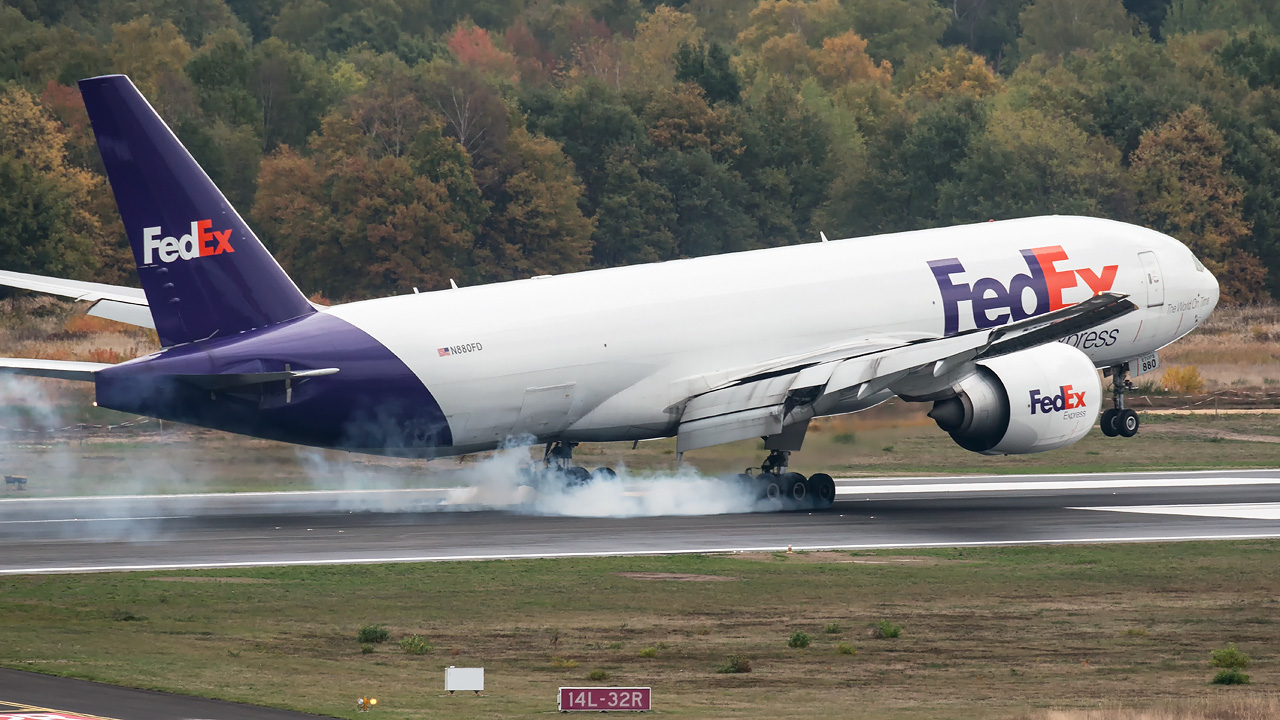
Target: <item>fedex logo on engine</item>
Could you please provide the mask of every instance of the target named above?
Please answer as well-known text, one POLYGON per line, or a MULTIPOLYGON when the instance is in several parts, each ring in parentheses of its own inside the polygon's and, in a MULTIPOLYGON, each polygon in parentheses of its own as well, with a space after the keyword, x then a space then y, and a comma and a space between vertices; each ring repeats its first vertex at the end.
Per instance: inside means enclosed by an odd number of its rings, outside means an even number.
POLYGON ((190 260, 199 257, 235 252, 229 240, 233 230, 212 230, 212 220, 191 221, 190 232, 179 237, 161 237, 162 231, 160 226, 143 228, 143 264, 148 265, 154 262, 153 257, 158 255, 160 262, 169 263, 178 260, 190 260))
POLYGON ((994 327, 1062 308, 1070 304, 1063 301, 1063 291, 1075 287, 1082 281, 1095 295, 1111 289, 1117 275, 1118 265, 1105 265, 1100 273, 1088 268, 1072 268, 1065 265, 1071 259, 1060 245, 1020 250, 1029 272, 1015 274, 1007 284, 995 278, 985 277, 977 279, 971 284, 953 280, 953 276, 967 272, 958 258, 947 258, 927 262, 940 289, 944 307, 944 334, 948 336, 958 333, 960 328, 960 304, 969 303, 975 328, 983 329, 994 327), (1026 310, 1028 290, 1034 302, 1034 310, 1026 310))
POLYGON ((1036 415, 1038 411, 1043 414, 1080 408, 1085 406, 1084 391, 1076 393, 1071 385, 1067 385, 1059 387, 1059 393, 1053 396, 1043 395, 1040 390, 1029 390, 1031 410, 1031 415, 1036 415))

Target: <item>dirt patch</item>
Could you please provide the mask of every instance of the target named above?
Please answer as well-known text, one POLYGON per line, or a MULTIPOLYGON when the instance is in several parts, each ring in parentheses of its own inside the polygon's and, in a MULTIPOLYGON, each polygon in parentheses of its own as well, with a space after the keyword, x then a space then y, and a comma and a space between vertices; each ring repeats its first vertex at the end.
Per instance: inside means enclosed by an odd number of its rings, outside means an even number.
POLYGON ((935 565, 947 560, 943 558, 924 556, 876 556, 856 557, 847 552, 833 551, 810 551, 790 553, 781 552, 775 553, 734 553, 732 557, 746 560, 772 562, 777 561, 807 563, 874 564, 881 565, 935 565))
POLYGON ((1143 432, 1173 436, 1179 436, 1194 437, 1200 439, 1216 439, 1276 444, 1280 442, 1280 436, 1234 432, 1210 427, 1188 426, 1172 426, 1150 425, 1142 429, 1143 432))
POLYGON ((261 578, 239 577, 197 576, 190 577, 174 576, 165 576, 161 577, 148 578, 153 581, 172 582, 205 583, 244 584, 272 584, 276 581, 261 578))
POLYGON ((634 579, 664 581, 699 582, 710 582, 737 581, 737 577, 683 573, 645 572, 619 572, 615 575, 634 579))

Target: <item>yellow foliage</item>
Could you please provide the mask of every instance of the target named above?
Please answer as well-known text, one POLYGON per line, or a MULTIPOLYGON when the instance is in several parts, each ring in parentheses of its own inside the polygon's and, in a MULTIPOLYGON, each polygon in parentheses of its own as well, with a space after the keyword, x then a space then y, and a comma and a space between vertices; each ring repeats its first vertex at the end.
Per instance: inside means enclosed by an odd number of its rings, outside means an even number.
POLYGON ((702 41, 703 32, 693 15, 674 9, 666 5, 660 5, 637 24, 633 41, 626 46, 623 55, 623 84, 631 86, 651 86, 670 83, 674 77, 674 58, 681 44, 697 45, 702 41))
POLYGON ((954 54, 945 58, 942 68, 932 68, 922 73, 915 83, 913 90, 931 99, 937 99, 956 93, 969 93, 980 97, 994 93, 999 89, 1001 83, 988 66, 984 58, 962 49, 957 49, 954 54))
POLYGON ((820 77, 827 81, 828 87, 837 87, 853 83, 869 81, 888 88, 892 81, 893 66, 885 59, 878 64, 866 53, 867 40, 850 30, 838 36, 825 39, 822 44, 822 49, 817 54, 817 71, 820 77))
POLYGON ((181 77, 183 69, 192 56, 192 50, 177 27, 168 19, 156 24, 149 15, 143 15, 129 22, 112 26, 113 39, 108 49, 115 71, 129 75, 145 96, 154 100, 160 94, 158 90, 166 79, 181 77))
POLYGON ((1183 394, 1197 394, 1203 390, 1205 383, 1197 367, 1192 365, 1178 366, 1168 366, 1164 371, 1161 378, 1161 385, 1168 391, 1183 394))

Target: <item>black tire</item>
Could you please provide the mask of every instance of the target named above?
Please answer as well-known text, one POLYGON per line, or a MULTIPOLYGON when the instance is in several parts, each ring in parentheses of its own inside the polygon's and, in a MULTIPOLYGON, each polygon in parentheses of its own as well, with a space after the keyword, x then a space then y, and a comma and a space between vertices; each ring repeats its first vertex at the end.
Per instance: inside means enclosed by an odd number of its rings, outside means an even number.
POLYGON ((757 495, 760 500, 780 501, 784 496, 784 491, 777 475, 770 473, 762 473, 756 477, 757 495))
POLYGON ((591 479, 595 481, 609 481, 616 480, 617 474, 612 468, 606 467, 597 467, 591 474, 591 479))
POLYGON ((584 468, 577 466, 567 468, 563 472, 566 486, 571 487, 576 487, 588 484, 592 479, 592 474, 584 468))
POLYGON ((807 480, 801 473, 786 473, 779 478, 781 486, 788 504, 798 508, 806 506, 809 501, 809 489, 807 480))
POLYGON ((1118 433, 1116 426, 1116 417, 1119 411, 1114 408, 1103 411, 1100 420, 1100 428, 1104 435, 1108 437, 1115 437, 1118 433))
POLYGON ((836 492, 834 481, 829 474, 822 473, 812 475, 808 480, 810 497, 816 509, 830 508, 834 501, 836 492))
POLYGON ((1123 409, 1118 415, 1115 421, 1116 430, 1122 436, 1127 438, 1135 435, 1138 431, 1140 425, 1140 421, 1135 411, 1128 409, 1123 409))

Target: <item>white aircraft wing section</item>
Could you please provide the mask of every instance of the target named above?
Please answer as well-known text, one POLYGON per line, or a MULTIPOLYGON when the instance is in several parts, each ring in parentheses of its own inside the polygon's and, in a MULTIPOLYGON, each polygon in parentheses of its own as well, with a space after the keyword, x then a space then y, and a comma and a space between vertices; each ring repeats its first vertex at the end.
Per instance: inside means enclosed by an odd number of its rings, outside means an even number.
POLYGON ((779 435, 785 428, 799 426, 800 432, 815 413, 815 403, 832 396, 860 400, 895 387, 932 389, 950 384, 952 376, 966 371, 972 361, 1006 354, 1057 340, 1137 309, 1123 294, 1105 293, 1059 310, 999 328, 976 330, 949 337, 926 339, 878 349, 865 340, 787 358, 755 368, 685 402, 678 431, 678 452, 749 438, 779 435))
POLYGON ((103 363, 14 358, 0 358, 0 375, 12 374, 81 381, 93 381, 95 372, 113 365, 103 363))
POLYGON ((64 279, 10 271, 0 271, 0 285, 74 298, 74 299, 94 303, 87 314, 138 326, 155 328, 144 291, 138 288, 64 279))

